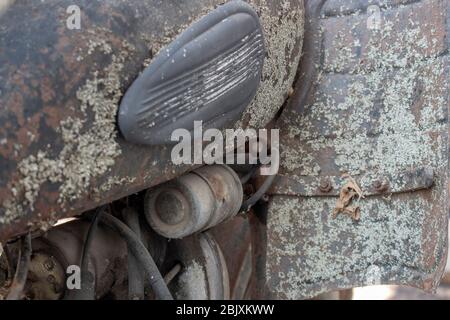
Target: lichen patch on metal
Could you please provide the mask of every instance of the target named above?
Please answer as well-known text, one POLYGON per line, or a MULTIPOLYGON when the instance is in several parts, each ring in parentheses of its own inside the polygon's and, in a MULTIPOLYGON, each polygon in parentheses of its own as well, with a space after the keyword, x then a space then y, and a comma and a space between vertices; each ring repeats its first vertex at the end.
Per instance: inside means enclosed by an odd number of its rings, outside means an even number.
POLYGON ((267 54, 264 64, 261 84, 256 96, 251 104, 243 115, 243 121, 246 121, 250 127, 258 128, 265 125, 272 119, 288 97, 288 93, 294 81, 301 54, 303 34, 304 14, 303 1, 291 0, 283 0, 278 2, 274 9, 268 6, 268 1, 264 0, 250 0, 249 2, 257 11, 260 18, 264 33, 267 54))
MULTIPOLYGON (((92 179, 105 173, 114 165, 115 158, 120 155, 121 151, 117 142, 116 116, 119 99, 123 96, 121 86, 122 80, 120 74, 124 67, 124 63, 133 49, 131 45, 124 41, 120 53, 112 55, 110 64, 103 70, 93 72, 92 77, 77 91, 76 95, 79 101, 79 107, 84 117, 76 118, 69 117, 61 121, 57 130, 61 135, 63 142, 63 147, 58 156, 52 157, 44 150, 38 151, 36 155, 32 155, 20 161, 18 165, 18 170, 22 178, 13 186, 12 190, 15 197, 3 204, 6 213, 1 219, 1 223, 7 223, 24 213, 26 208, 34 209, 34 203, 39 193, 42 184, 48 181, 52 183, 60 183, 58 202, 63 205, 78 198, 89 191, 89 187, 92 179), (87 110, 94 113, 94 122, 87 123, 87 110)), ((111 54, 111 47, 106 39, 101 37, 99 32, 99 41, 89 40, 89 49, 86 55, 90 55, 97 50, 107 55, 111 54)))
POLYGON ((321 44, 313 92, 305 105, 296 105, 294 99, 281 121, 282 160, 281 175, 289 177, 283 188, 287 193, 279 192, 269 208, 268 219, 267 285, 275 296, 295 299, 310 297, 328 291, 366 285, 387 283, 406 284, 432 291, 438 285, 445 261, 447 242, 447 171, 448 155, 447 151, 448 131, 447 123, 448 95, 448 55, 446 35, 446 14, 445 1, 429 0, 407 5, 382 8, 382 24, 379 30, 367 30, 367 17, 363 11, 342 16, 322 17, 320 25, 321 44), (337 191, 318 192, 319 184, 315 186, 309 183, 327 177, 333 182, 343 174, 349 174, 364 185, 379 183, 372 189, 381 191, 359 200, 360 219, 354 221, 343 215, 331 218, 336 203, 337 191), (433 169, 432 184, 425 189, 390 193, 389 186, 396 188, 402 184, 401 172, 417 170, 425 165, 433 169), (383 190, 384 179, 389 176, 391 180, 383 190), (287 184, 289 179, 296 181, 295 188, 287 184))

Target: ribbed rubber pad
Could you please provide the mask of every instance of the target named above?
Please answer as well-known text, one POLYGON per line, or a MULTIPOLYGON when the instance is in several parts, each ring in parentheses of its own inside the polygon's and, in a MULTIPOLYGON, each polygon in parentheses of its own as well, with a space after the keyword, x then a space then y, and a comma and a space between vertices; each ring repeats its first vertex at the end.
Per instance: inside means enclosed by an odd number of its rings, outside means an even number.
POLYGON ((254 97, 260 81, 265 53, 263 36, 258 17, 249 5, 241 1, 232 1, 214 10, 186 30, 168 46, 162 50, 155 59, 137 79, 125 94, 120 107, 119 116, 119 126, 124 137, 131 142, 150 145, 158 145, 170 143, 171 134, 175 129, 182 128, 192 131, 196 120, 202 120, 204 127, 221 129, 230 126, 239 119, 241 114, 254 97))

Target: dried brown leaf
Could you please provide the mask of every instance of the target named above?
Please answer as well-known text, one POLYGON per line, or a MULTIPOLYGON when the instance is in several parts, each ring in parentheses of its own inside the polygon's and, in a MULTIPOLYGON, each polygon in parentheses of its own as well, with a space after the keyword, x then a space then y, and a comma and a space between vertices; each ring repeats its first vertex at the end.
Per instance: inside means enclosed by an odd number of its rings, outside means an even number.
POLYGON ((356 182, 349 174, 345 176, 348 180, 345 185, 341 188, 339 198, 336 203, 332 216, 334 218, 336 218, 338 214, 342 213, 350 216, 353 220, 358 221, 360 218, 360 206, 349 206, 356 197, 358 202, 364 195, 362 190, 356 182))

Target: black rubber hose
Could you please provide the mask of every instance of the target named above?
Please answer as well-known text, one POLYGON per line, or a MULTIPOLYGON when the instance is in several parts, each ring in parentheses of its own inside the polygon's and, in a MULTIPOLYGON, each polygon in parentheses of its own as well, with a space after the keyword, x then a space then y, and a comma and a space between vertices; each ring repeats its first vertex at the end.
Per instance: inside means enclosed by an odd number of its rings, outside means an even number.
MULTIPOLYGON (((277 175, 273 174, 274 175, 267 176, 267 177, 261 186, 250 198, 243 202, 240 211, 247 211, 261 199, 265 193, 269 190, 275 179, 277 175)), ((280 161, 278 152, 276 155, 273 165, 277 167, 279 166, 279 161, 280 161)))
POLYGON ((149 252, 133 231, 125 224, 114 216, 107 214, 101 216, 101 222, 106 225, 122 236, 126 242, 134 257, 138 260, 140 265, 144 270, 146 276, 149 280, 154 293, 157 299, 164 300, 172 300, 173 298, 162 276, 149 252))
POLYGON ((247 211, 261 199, 264 194, 268 191, 277 175, 273 175, 267 177, 262 185, 250 198, 243 202, 240 211, 247 211))
POLYGON ((32 250, 31 241, 31 237, 30 233, 20 239, 20 249, 17 267, 13 281, 8 294, 5 300, 17 300, 21 297, 27 278, 29 266, 32 250))
POLYGON ((8 270, 8 274, 7 278, 8 280, 12 280, 14 275, 13 273, 14 271, 13 263, 10 250, 8 246, 6 244, 3 249, 7 264, 8 270))
POLYGON ((255 174, 257 170, 258 170, 260 166, 258 165, 254 165, 249 172, 240 178, 241 183, 244 184, 248 182, 255 174))
MULTIPOLYGON (((130 246, 128 248, 128 255, 127 259, 128 267, 128 298, 131 300, 144 300, 144 280, 142 272, 139 266, 139 262, 131 252, 130 246)), ((140 226, 139 221, 139 217, 136 211, 130 208, 125 208, 122 212, 123 219, 130 229, 135 233, 137 238, 140 239, 141 237, 140 226)))
POLYGON ((91 273, 89 270, 89 258, 88 254, 96 231, 98 227, 99 218, 102 214, 106 208, 106 206, 102 206, 97 209, 94 214, 83 245, 82 250, 80 263, 81 269, 81 286, 80 290, 75 291, 72 299, 79 300, 95 300, 95 273, 91 273))
MULTIPOLYGON (((246 212, 261 199, 264 195, 270 188, 276 178, 279 167, 280 161, 280 157, 279 153, 278 144, 276 145, 272 145, 272 147, 276 147, 277 150, 272 150, 271 155, 275 157, 271 161, 271 167, 275 167, 277 171, 271 175, 268 175, 263 183, 259 189, 248 199, 243 202, 240 209, 240 212, 246 212)), ((245 179, 249 179, 252 178, 247 176, 252 175, 255 173, 251 171, 247 175, 241 178, 241 182, 245 181, 245 179)), ((258 160, 258 168, 262 170, 266 171, 267 167, 261 166, 261 162, 262 161, 258 160)))

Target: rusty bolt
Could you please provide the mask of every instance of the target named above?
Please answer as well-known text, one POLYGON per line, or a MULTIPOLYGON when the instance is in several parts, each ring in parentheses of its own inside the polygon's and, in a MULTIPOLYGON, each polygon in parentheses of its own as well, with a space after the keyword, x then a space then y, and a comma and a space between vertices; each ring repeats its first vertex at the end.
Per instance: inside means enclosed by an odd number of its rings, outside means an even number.
POLYGON ((389 188, 389 182, 386 180, 376 180, 373 184, 374 189, 378 192, 384 192, 388 190, 389 188))
POLYGON ((55 284, 56 283, 56 279, 53 275, 49 275, 47 278, 47 282, 51 284, 55 284))
POLYGON ((327 193, 331 191, 332 189, 331 181, 328 179, 325 178, 320 181, 320 183, 319 188, 321 192, 327 193))

